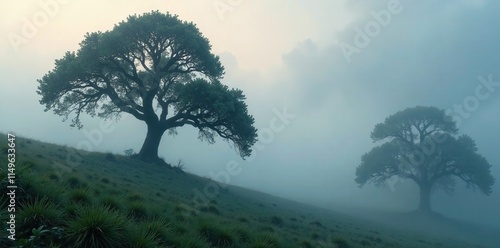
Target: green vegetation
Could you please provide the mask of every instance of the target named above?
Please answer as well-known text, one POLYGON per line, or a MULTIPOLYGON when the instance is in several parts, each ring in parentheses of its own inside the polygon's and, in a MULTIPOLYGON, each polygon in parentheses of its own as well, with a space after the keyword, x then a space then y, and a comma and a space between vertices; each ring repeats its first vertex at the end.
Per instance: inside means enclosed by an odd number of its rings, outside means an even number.
POLYGON ((106 207, 98 205, 95 205, 88 208, 81 208, 74 219, 69 221, 66 223, 67 229, 67 240, 69 244, 72 244, 77 247, 121 247, 126 244, 122 244, 124 237, 123 232, 125 227, 126 221, 125 217, 118 212, 115 212, 106 207))
POLYGON ((465 182, 468 188, 478 189, 485 195, 491 194, 493 185, 495 181, 490 170, 492 165, 482 156, 477 153, 477 147, 473 139, 466 135, 457 136, 458 129, 453 117, 442 110, 435 107, 428 107, 418 106, 400 111, 386 118, 384 122, 377 124, 371 134, 371 139, 375 142, 381 141, 386 142, 366 153, 361 158, 362 162, 356 169, 356 181, 361 187, 370 182, 380 186, 385 184, 394 175, 414 181, 420 189, 420 200, 418 211, 432 216, 431 201, 431 194, 433 189, 442 189, 449 193, 453 192, 457 179, 465 182))
MULTIPOLYGON (((124 155, 113 154, 113 159, 105 159, 106 153, 86 153, 69 148, 17 137, 16 143, 25 145, 17 150, 16 183, 20 189, 17 198, 17 240, 13 242, 6 240, 5 223, 2 228, 0 247, 167 247, 184 248, 239 247, 245 248, 270 247, 283 248, 304 247, 325 248, 329 247, 372 248, 393 247, 423 248, 440 247, 471 247, 471 245, 448 239, 399 231, 350 217, 233 186, 229 186, 217 196, 209 198, 206 204, 194 204, 194 189, 202 190, 211 180, 186 173, 182 174, 173 168, 141 162, 124 155), (68 161, 68 154, 73 154, 73 158, 68 161)), ((7 197, 0 196, 2 223, 6 222, 7 197)), ((0 171, 1 188, 6 188, 5 166, 0 171)), ((7 156, 0 153, 0 160, 6 161, 7 156)), ((6 140, 6 136, 0 133, 0 140, 6 140)), ((0 143, 0 151, 5 147, 5 143, 0 143)))
MULTIPOLYGON (((39 79, 38 93, 41 97, 40 103, 47 109, 67 119, 71 113, 75 114, 71 125, 81 128, 80 115, 84 113, 103 118, 119 116, 123 112, 130 114, 147 125, 147 134, 141 150, 135 156, 132 149, 125 150, 126 156, 134 156, 143 161, 165 164, 164 160, 158 157, 158 147, 164 133, 176 134, 176 128, 189 125, 199 129, 199 139, 214 143, 215 135, 232 142, 241 157, 251 156, 252 146, 257 140, 257 132, 252 115, 248 114, 243 91, 223 85, 220 81, 225 72, 218 56, 213 54, 208 40, 193 23, 180 20, 176 15, 153 11, 139 15, 134 15, 115 25, 113 29, 108 31, 87 33, 77 52, 68 52, 60 59, 56 60, 56 67, 39 79)), ((104 157, 106 161, 117 162, 116 156, 108 152, 104 157)))

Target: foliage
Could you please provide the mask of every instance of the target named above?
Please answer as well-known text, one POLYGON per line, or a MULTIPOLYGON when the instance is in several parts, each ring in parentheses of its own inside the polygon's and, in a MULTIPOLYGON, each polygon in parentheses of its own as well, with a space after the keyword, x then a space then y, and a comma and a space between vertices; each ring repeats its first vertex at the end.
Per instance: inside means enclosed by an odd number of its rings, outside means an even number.
POLYGON ((127 239, 128 247, 135 248, 150 248, 159 247, 159 244, 157 238, 157 234, 148 230, 145 229, 139 226, 140 227, 130 227, 129 235, 128 235, 127 239))
POLYGON ((205 238, 198 234, 192 235, 194 234, 183 234, 178 237, 174 242, 174 247, 185 248, 211 248, 212 246, 208 244, 205 238))
POLYGON ((143 219, 147 216, 148 212, 147 208, 145 204, 139 201, 133 201, 129 203, 129 207, 128 208, 129 214, 132 218, 139 219, 143 219))
POLYGON ((134 150, 130 148, 131 149, 128 149, 124 150, 125 157, 126 156, 128 156, 129 157, 135 154, 134 150))
POLYGON ((421 204, 428 205, 428 196, 432 187, 443 189, 450 192, 455 184, 455 178, 461 179, 470 187, 477 187, 486 195, 490 194, 494 180, 490 171, 491 166, 486 159, 477 153, 477 148, 473 140, 467 135, 457 136, 457 130, 455 122, 445 112, 434 107, 423 107, 419 106, 398 112, 386 118, 384 122, 376 125, 371 135, 374 142, 385 141, 382 145, 375 147, 361 157, 361 163, 356 170, 356 182, 361 186, 371 182, 377 185, 381 185, 393 176, 397 176, 413 180, 421 189, 421 204))
POLYGON ((90 193, 88 188, 76 188, 78 189, 74 189, 69 192, 69 200, 75 203, 80 204, 87 204, 91 203, 91 193, 90 193))
POLYGON ((244 96, 241 90, 229 88, 219 82, 225 71, 217 56, 211 53, 211 45, 194 24, 180 20, 174 15, 153 11, 139 16, 133 15, 116 25, 111 31, 87 33, 77 52, 68 52, 60 59, 56 60, 54 69, 39 79, 38 93, 41 97, 40 103, 45 106, 45 111, 51 110, 67 119, 74 114, 71 125, 81 128, 80 115, 83 113, 104 118, 119 117, 121 113, 127 113, 146 123, 148 127, 148 134, 138 157, 157 160, 157 148, 163 132, 175 133, 175 128, 190 125, 199 130, 199 137, 213 144, 215 134, 233 143, 242 157, 249 156, 257 137, 253 117, 248 114, 244 96))
POLYGON ((75 176, 70 176, 66 181, 69 187, 72 188, 76 188, 82 185, 82 183, 79 177, 75 176))
POLYGON ((33 228, 31 236, 30 235, 28 239, 24 238, 20 239, 18 243, 20 247, 26 248, 49 247, 59 247, 55 244, 62 242, 64 231, 61 227, 53 227, 50 229, 46 229, 46 226, 43 225, 38 228, 33 228))
POLYGON ((176 165, 174 165, 174 168, 181 172, 184 172, 185 170, 185 163, 181 160, 183 159, 179 159, 176 165))
POLYGON ((281 247, 279 239, 276 235, 269 233, 263 233, 256 238, 251 241, 250 246, 252 248, 277 248, 281 247))
POLYGON ((209 241, 213 246, 220 247, 230 247, 234 246, 237 241, 236 235, 230 229, 222 227, 216 223, 212 220, 208 219, 202 219, 199 224, 199 233, 209 241))
POLYGON ((69 221, 67 231, 67 235, 68 241, 76 247, 86 247, 90 248, 105 247, 120 247, 123 241, 124 235, 123 237, 124 228, 126 221, 119 213, 102 206, 91 206, 93 207, 83 208, 77 213, 77 217, 73 220, 69 221))
POLYGON ((147 220, 141 225, 144 230, 146 230, 156 236, 160 242, 167 243, 171 237, 171 233, 172 231, 169 223, 164 217, 160 217, 160 218, 151 219, 147 220))
POLYGON ((101 198, 101 204, 106 206, 110 208, 112 210, 119 210, 121 209, 120 205, 122 204, 121 198, 114 195, 106 195, 101 198))
POLYGON ((50 199, 46 198, 37 198, 32 201, 25 202, 21 204, 21 208, 18 217, 19 222, 18 226, 19 230, 23 230, 30 231, 34 228, 38 228, 42 226, 53 227, 59 225, 62 221, 62 212, 60 211, 58 206, 53 203, 50 199))

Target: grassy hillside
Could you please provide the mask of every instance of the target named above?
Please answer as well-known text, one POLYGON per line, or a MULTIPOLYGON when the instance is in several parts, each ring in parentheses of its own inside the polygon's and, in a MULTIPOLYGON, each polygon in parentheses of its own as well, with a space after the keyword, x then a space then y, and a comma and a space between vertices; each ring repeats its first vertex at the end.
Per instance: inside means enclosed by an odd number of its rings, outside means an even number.
MULTIPOLYGON (((2 226, 0 247, 184 247, 189 248, 208 247, 312 247, 316 248, 343 247, 423 247, 480 247, 458 240, 423 232, 408 231, 302 204, 234 186, 219 185, 209 179, 185 173, 179 168, 142 163, 123 155, 78 151, 67 147, 16 137, 16 223, 16 242, 8 240, 6 227, 2 226)), ((7 189, 7 136, 0 133, 1 188, 7 189)), ((2 194, 1 203, 2 224, 9 221, 8 205, 10 201, 6 194, 2 194)))

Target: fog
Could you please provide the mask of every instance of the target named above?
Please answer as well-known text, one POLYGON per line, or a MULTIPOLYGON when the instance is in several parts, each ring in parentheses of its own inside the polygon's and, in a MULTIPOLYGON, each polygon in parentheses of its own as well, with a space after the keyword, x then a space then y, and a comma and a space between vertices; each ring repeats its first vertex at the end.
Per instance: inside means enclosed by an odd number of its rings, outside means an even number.
MULTIPOLYGON (((370 134, 375 125, 397 111, 420 105, 449 110, 455 117, 461 134, 467 134, 475 140, 480 153, 493 165, 492 172, 498 183, 500 176, 500 139, 497 129, 500 125, 500 88, 497 82, 488 96, 478 100, 478 104, 471 107, 470 103, 482 78, 500 82, 498 47, 500 43, 500 30, 496 26, 500 21, 500 2, 484 0, 430 1, 334 1, 283 1, 231 1, 170 1, 130 2, 116 1, 60 1, 49 11, 38 3, 4 2, 0 14, 0 65, 1 78, 0 103, 0 132, 9 132, 47 142, 79 147, 84 143, 93 151, 121 153, 126 149, 139 150, 146 134, 146 125, 130 116, 123 115, 121 119, 108 123, 86 116, 81 120, 85 128, 78 130, 39 104, 36 81, 53 68, 55 59, 62 57, 65 52, 76 50, 85 33, 108 29, 131 14, 140 14, 151 10, 170 11, 184 20, 193 21, 212 44, 214 53, 219 55, 226 70, 223 84, 244 90, 250 114, 254 116, 260 134, 252 157, 242 161, 231 145, 219 138, 214 146, 199 141, 197 131, 189 127, 180 128, 176 136, 164 135, 159 152, 170 164, 182 159, 190 173, 210 177, 224 170, 227 164, 235 161, 244 168, 238 175, 231 177, 229 183, 328 208, 342 209, 351 208, 408 211, 414 210, 418 203, 418 190, 412 182, 400 180, 379 189, 370 185, 360 189, 354 182, 355 172, 362 155, 378 144, 371 141, 370 134), (35 24, 35 30, 24 34, 27 21, 35 24), (18 44, 12 41, 13 35, 22 36, 18 44), (360 38, 360 31, 367 37, 360 38), (383 17, 379 13, 391 13, 383 17)), ((496 183, 489 197, 458 184, 453 196, 436 191, 432 198, 433 210, 453 218, 500 227, 500 184, 496 183)))

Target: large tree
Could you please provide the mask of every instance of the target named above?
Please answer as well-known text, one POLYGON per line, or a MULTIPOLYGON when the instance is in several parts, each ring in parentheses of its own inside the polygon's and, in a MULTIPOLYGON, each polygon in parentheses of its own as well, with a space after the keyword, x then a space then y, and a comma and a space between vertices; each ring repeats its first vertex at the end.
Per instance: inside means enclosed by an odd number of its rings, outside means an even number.
POLYGON ((163 134, 167 131, 175 134, 175 128, 190 125, 198 129, 200 138, 212 143, 217 135, 233 143, 242 158, 250 155, 257 136, 253 117, 248 114, 245 98, 241 90, 228 88, 219 81, 225 73, 218 56, 211 53, 211 46, 207 40, 193 23, 179 20, 177 16, 154 11, 139 16, 133 15, 118 24, 110 31, 87 33, 77 52, 67 52, 63 58, 56 60, 55 68, 40 79, 37 93, 41 96, 40 103, 46 106, 46 111, 51 110, 67 119, 73 113, 72 125, 81 128, 80 115, 83 113, 104 118, 116 117, 123 113, 127 113, 147 124, 147 135, 138 156, 142 160, 149 162, 158 162, 158 148, 163 134))
POLYGON ((433 107, 425 107, 419 106, 398 112, 386 118, 384 122, 376 125, 371 135, 373 142, 384 141, 380 146, 375 147, 361 157, 361 164, 357 167, 355 180, 361 187, 370 182, 380 186, 392 177, 397 176, 415 181, 420 190, 420 202, 418 210, 427 213, 431 212, 431 189, 441 189, 450 192, 454 189, 456 178, 461 179, 470 187, 477 188, 486 195, 490 194, 494 179, 490 172, 490 165, 486 159, 477 153, 477 149, 474 141, 466 135, 457 136, 457 127, 451 116, 447 115, 444 110, 433 107))

